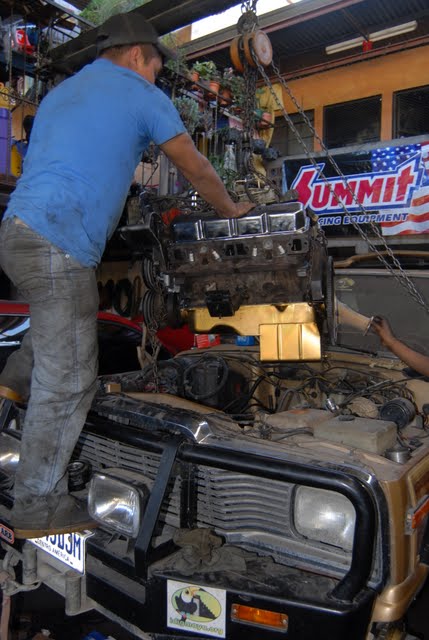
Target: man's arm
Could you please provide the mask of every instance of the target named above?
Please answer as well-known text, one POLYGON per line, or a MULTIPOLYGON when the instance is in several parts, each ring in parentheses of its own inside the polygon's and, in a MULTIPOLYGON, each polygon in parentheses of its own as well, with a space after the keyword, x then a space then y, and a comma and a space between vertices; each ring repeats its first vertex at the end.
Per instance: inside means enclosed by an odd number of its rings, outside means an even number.
POLYGON ((196 148, 190 136, 185 132, 160 145, 161 149, 194 187, 202 198, 212 205, 221 218, 233 218, 242 216, 252 209, 256 204, 246 202, 234 203, 229 196, 223 183, 211 164, 196 148))
POLYGON ((388 322, 385 318, 379 316, 375 316, 372 321, 371 328, 380 338, 385 346, 408 366, 424 376, 429 376, 429 357, 412 349, 395 337, 388 322))

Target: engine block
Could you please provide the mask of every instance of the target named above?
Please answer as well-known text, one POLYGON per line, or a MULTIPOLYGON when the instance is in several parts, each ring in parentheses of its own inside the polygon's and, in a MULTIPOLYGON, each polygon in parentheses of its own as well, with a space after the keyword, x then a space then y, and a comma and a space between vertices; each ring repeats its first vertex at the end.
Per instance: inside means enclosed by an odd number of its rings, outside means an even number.
POLYGON ((260 206, 246 217, 238 219, 220 219, 212 215, 204 218, 193 215, 174 219, 171 229, 171 240, 166 247, 167 259, 167 268, 163 276, 166 289, 169 293, 178 295, 180 309, 192 309, 206 307, 212 317, 232 316, 242 305, 281 304, 296 302, 323 301, 323 293, 321 285, 325 251, 316 227, 311 222, 300 203, 260 206))
POLYGON ((171 326, 179 326, 186 322, 195 333, 204 333, 232 331, 242 335, 258 335, 268 348, 260 350, 262 359, 318 359, 320 355, 320 336, 331 291, 329 285, 331 276, 324 237, 318 225, 298 201, 258 206, 246 216, 238 219, 221 219, 213 212, 180 214, 168 225, 161 223, 159 215, 144 214, 141 225, 134 225, 134 236, 130 226, 124 237, 132 237, 143 255, 143 276, 148 289, 143 305, 143 314, 149 322, 160 316, 161 306, 166 309, 166 322, 171 326))

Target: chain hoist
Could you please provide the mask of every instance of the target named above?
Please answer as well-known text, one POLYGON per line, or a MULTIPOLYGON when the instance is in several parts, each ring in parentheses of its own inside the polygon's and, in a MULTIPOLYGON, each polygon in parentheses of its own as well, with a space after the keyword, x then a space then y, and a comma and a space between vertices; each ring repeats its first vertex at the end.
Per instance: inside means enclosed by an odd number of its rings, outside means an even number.
POLYGON ((267 185, 268 189, 274 191, 278 195, 275 185, 264 176, 256 171, 253 160, 253 144, 255 124, 256 98, 256 84, 258 76, 258 71, 255 57, 262 65, 268 65, 272 59, 272 47, 269 39, 264 32, 259 29, 256 11, 256 1, 243 2, 241 8, 242 14, 237 23, 238 36, 232 42, 230 48, 230 54, 233 65, 243 76, 244 84, 242 111, 241 119, 243 126, 241 162, 241 173, 244 179, 245 192, 250 200, 255 200, 249 187, 255 179, 267 185))
MULTIPOLYGON (((236 69, 240 71, 241 65, 245 79, 250 70, 260 74, 271 94, 275 103, 312 164, 318 170, 318 176, 323 180, 345 214, 348 214, 352 225, 383 265, 416 302, 429 314, 429 306, 404 270, 374 221, 368 215, 368 223, 374 234, 381 244, 387 256, 392 261, 393 267, 367 234, 349 213, 347 207, 342 200, 336 197, 333 187, 321 169, 314 156, 306 144, 275 90, 266 69, 270 64, 277 81, 281 84, 311 133, 318 142, 335 171, 342 179, 346 190, 351 197, 353 202, 364 215, 369 214, 357 197, 337 163, 297 100, 289 86, 281 75, 280 71, 272 59, 272 48, 267 35, 257 29, 257 19, 256 14, 251 19, 248 13, 254 13, 256 2, 242 2, 242 15, 238 22, 237 29, 241 35, 233 40, 230 51, 232 61, 236 69)), ((250 109, 250 100, 247 91, 251 92, 252 86, 246 82, 246 101, 249 105, 242 124, 246 135, 250 135, 249 154, 252 155, 250 150, 253 131, 253 113, 255 105, 255 98, 252 104, 252 123, 248 122, 250 109)), ((247 168, 250 173, 253 167, 251 159, 247 164, 247 168)), ((252 85, 256 88, 256 80, 252 77, 252 85)))

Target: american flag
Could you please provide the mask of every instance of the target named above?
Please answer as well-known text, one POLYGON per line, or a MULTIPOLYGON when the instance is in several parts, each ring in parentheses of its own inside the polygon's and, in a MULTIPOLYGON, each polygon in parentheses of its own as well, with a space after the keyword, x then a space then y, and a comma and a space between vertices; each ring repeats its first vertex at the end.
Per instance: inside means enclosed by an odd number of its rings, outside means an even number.
POLYGON ((409 206, 403 210, 407 215, 407 220, 398 222, 385 222, 381 223, 382 231, 383 235, 401 235, 425 233, 429 232, 429 142, 425 143, 399 146, 386 147, 372 151, 372 167, 374 172, 379 171, 394 171, 398 165, 420 152, 423 174, 420 186, 413 192, 409 206))

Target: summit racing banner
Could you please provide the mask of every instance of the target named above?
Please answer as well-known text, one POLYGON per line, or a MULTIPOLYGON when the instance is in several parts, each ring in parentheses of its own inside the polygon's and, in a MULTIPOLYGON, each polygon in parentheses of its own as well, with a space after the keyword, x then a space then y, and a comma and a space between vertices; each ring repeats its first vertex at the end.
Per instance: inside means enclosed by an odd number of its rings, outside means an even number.
POLYGON ((317 158, 317 168, 306 160, 285 160, 283 169, 286 187, 297 190, 301 202, 319 215, 319 224, 324 227, 331 227, 349 225, 354 221, 360 224, 375 222, 380 224, 383 235, 416 234, 429 232, 429 142, 379 147, 364 151, 360 150, 334 154, 335 159, 346 179, 355 199, 347 188, 344 179, 338 176, 326 158, 317 158), (327 179, 327 183, 321 176, 322 171, 327 179), (358 203, 362 205, 366 213, 363 212, 358 203), (347 210, 345 214, 343 204, 347 210))

